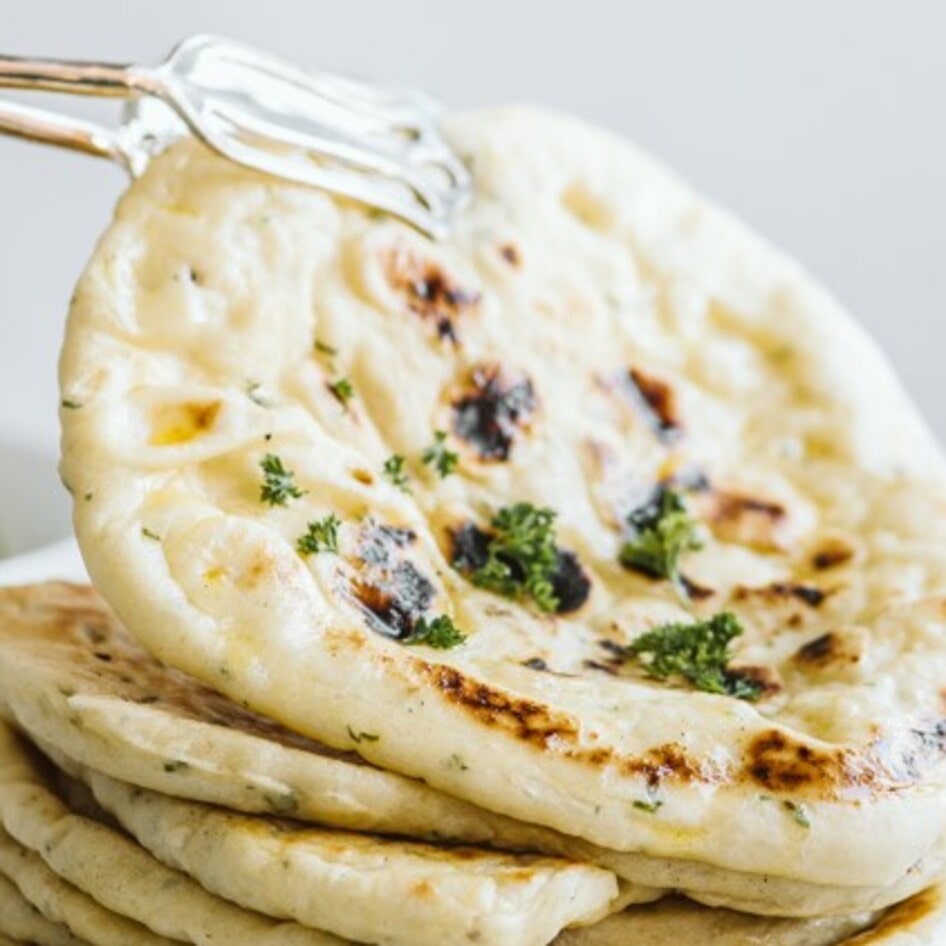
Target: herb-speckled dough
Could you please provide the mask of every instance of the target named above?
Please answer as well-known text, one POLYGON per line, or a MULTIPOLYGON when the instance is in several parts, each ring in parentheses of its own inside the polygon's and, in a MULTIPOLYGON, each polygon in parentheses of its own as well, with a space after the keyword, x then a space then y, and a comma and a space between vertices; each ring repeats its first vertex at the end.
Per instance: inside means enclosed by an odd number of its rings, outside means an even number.
MULTIPOLYGON (((642 903, 660 896, 662 888, 687 890, 694 899, 752 913, 803 916, 860 912, 920 890, 942 871, 940 851, 913 866, 894 889, 817 885, 760 875, 747 875, 702 864, 615 851, 544 828, 498 815, 444 794, 416 780, 370 766, 351 753, 338 752, 286 730, 148 656, 90 587, 52 582, 0 590, 0 714, 42 744, 68 756, 83 767, 144 788, 239 811, 274 814, 350 830, 532 851, 598 863, 625 879, 624 901, 642 903)), ((467 764, 459 754, 454 764, 467 764)))
POLYGON ((75 293, 62 360, 63 475, 74 495, 77 534, 93 581, 137 637, 159 658, 298 731, 492 810, 614 848, 818 884, 894 887, 916 861, 930 854, 946 826, 941 688, 946 677, 946 478, 941 454, 875 347, 807 275, 631 147, 567 118, 515 107, 454 118, 449 133, 475 170, 477 197, 442 246, 352 205, 231 166, 191 141, 172 148, 129 190, 75 293), (659 482, 674 478, 692 483, 690 502, 712 537, 683 561, 698 615, 732 609, 746 626, 733 660, 767 682, 765 698, 754 704, 649 679, 638 665, 603 660, 655 624, 690 617, 671 585, 619 567, 623 515, 659 482), (450 566, 450 532, 519 500, 554 508, 561 547, 575 552, 591 585, 588 601, 558 617, 474 587, 450 566), (379 632, 366 546, 377 528, 410 540, 388 542, 387 564, 423 578, 423 616, 449 615, 469 638, 449 652, 407 646, 379 632), (277 455, 303 494, 278 507, 260 502, 261 461, 277 455), (299 555, 295 546, 308 525, 331 512, 342 520, 338 554, 299 555), (457 473, 441 481, 419 462, 438 429, 461 456, 457 473), (497 386, 519 393, 480 431, 465 407, 497 386), (402 492, 380 474, 391 454, 404 455, 412 492, 402 492), (343 377, 355 390, 347 404, 332 387, 343 377))

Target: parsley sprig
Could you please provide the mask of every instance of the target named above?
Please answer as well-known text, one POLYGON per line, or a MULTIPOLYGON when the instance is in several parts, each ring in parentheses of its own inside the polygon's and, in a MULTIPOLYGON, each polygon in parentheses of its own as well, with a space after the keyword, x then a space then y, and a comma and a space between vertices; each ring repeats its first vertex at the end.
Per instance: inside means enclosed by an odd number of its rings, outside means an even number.
POLYGON ((452 474, 455 470, 459 462, 459 457, 457 453, 448 449, 446 445, 447 433, 439 430, 434 433, 433 443, 422 452, 421 459, 424 464, 433 467, 442 479, 452 474))
POLYGON ((410 645, 423 645, 437 649, 451 649, 465 642, 466 636, 456 626, 451 618, 445 614, 437 617, 428 622, 425 618, 420 618, 408 636, 402 638, 402 643, 410 645))
POLYGON ((351 381, 346 377, 341 377, 332 382, 328 383, 328 389, 341 404, 342 406, 346 408, 355 395, 355 390, 351 381))
POLYGON ((701 548, 703 541, 696 523, 689 516, 686 505, 679 492, 662 487, 656 497, 644 506, 632 512, 627 521, 630 533, 621 547, 619 558, 622 565, 653 577, 670 579, 683 601, 689 601, 689 595, 679 569, 679 560, 683 553, 701 548))
POLYGON ((751 701, 760 697, 763 688, 760 683, 728 668, 730 657, 729 644, 744 631, 734 613, 724 611, 706 619, 688 623, 670 623, 658 626, 639 637, 624 649, 628 657, 636 658, 649 676, 663 680, 675 675, 684 678, 697 689, 706 692, 727 695, 751 701))
POLYGON ((260 501, 273 506, 285 506, 290 498, 300 499, 305 493, 294 484, 294 473, 284 467, 281 459, 273 453, 267 453, 260 462, 264 477, 260 493, 260 501))
POLYGON ((297 550, 300 555, 306 556, 324 552, 338 553, 338 530, 341 524, 340 520, 334 513, 330 513, 322 519, 317 521, 311 521, 307 523, 307 532, 297 540, 297 550))
POLYGON ((406 460, 404 456, 399 454, 393 454, 383 463, 383 475, 397 488, 403 492, 407 493, 411 492, 408 476, 405 467, 406 460))
POLYGON ((560 602, 555 593, 553 581, 559 561, 554 522, 556 514, 551 508, 538 508, 527 502, 521 502, 500 509, 491 520, 492 533, 488 538, 487 561, 470 575, 475 585, 512 598, 531 597, 540 609, 547 612, 554 612, 560 602))

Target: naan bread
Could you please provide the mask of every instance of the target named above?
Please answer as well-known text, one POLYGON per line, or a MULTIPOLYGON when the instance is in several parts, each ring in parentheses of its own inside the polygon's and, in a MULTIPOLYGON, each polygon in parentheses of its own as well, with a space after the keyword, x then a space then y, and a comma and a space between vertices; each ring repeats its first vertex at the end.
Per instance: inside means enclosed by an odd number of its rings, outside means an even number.
POLYGON ((946 675, 946 476, 941 454, 875 347, 804 273, 629 146, 571 120, 530 110, 506 109, 452 119, 449 133, 476 172, 477 198, 442 246, 363 209, 232 166, 189 141, 164 154, 126 194, 75 294, 62 359, 63 474, 74 495, 77 535, 94 582, 132 631, 157 657, 293 729, 491 810, 620 850, 817 885, 891 888, 934 850, 946 827, 942 688, 946 675), (683 563, 697 616, 732 609, 745 626, 733 663, 766 690, 757 704, 652 679, 620 650, 656 624, 693 618, 672 585, 618 566, 628 513, 649 502, 660 482, 677 484, 712 537, 683 563), (474 586, 451 564, 498 510, 521 501, 555 510, 562 613, 553 615, 474 586), (410 646, 402 638, 443 613, 468 637, 452 651, 410 646), (339 553, 298 554, 308 524, 339 516, 339 553), (441 480, 420 460, 439 429, 460 459, 455 474, 441 480), (283 505, 264 502, 262 466, 280 476, 283 505), (404 456, 410 494, 398 488, 395 455, 404 456))
POLYGON ((754 913, 807 916, 851 913, 910 896, 943 871, 941 851, 913 866, 895 888, 820 887, 766 876, 724 871, 696 863, 615 852, 549 830, 508 819, 444 795, 413 779, 370 767, 352 754, 337 752, 285 730, 149 657, 118 622, 91 588, 55 583, 0 590, 0 712, 37 741, 85 767, 156 792, 247 812, 275 814, 337 827, 433 840, 448 840, 550 854, 600 863, 635 885, 624 890, 627 902, 646 902, 660 896, 661 888, 687 891, 702 902, 754 913))
POLYGON ((88 946, 84 941, 72 935, 66 927, 48 920, 20 894, 19 890, 5 877, 0 874, 0 946, 4 946, 11 941, 4 938, 11 937, 14 942, 32 943, 36 946, 88 946))
POLYGON ((946 932, 946 915, 943 887, 935 886, 895 906, 879 916, 833 917, 803 921, 752 916, 725 910, 711 910, 678 900, 670 899, 617 914, 592 927, 563 932, 555 946, 668 946, 672 944, 709 944, 713 946, 896 946, 936 946, 946 932))
POLYGON ((178 941, 156 935, 138 923, 107 910, 87 895, 64 881, 47 866, 40 856, 16 843, 6 832, 0 831, 0 874, 15 885, 24 899, 41 913, 47 920, 60 924, 94 946, 175 946, 178 941))
POLYGON ((342 941, 331 935, 262 916, 209 894, 190 878, 166 867, 115 828, 75 813, 53 792, 36 756, 5 727, 0 727, 0 824, 20 845, 38 854, 54 873, 112 912, 133 919, 161 936, 201 946, 326 946, 341 946, 342 941))
POLYGON ((593 922, 607 915, 619 892, 612 874, 595 868, 533 856, 499 854, 471 848, 437 848, 426 845, 376 840, 364 835, 304 828, 291 822, 242 815, 132 787, 95 773, 83 772, 98 803, 162 862, 195 878, 208 891, 266 915, 288 919, 356 941, 391 946, 430 946, 466 942, 495 946, 545 946, 567 925, 593 922))

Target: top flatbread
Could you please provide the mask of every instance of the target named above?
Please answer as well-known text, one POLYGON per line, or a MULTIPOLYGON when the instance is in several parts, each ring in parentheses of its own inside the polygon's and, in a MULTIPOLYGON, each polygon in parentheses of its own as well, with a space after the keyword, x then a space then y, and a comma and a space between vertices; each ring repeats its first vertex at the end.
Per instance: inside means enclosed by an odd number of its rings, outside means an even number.
POLYGON ((946 476, 940 454, 875 348, 803 273, 628 146, 568 119, 512 108, 454 119, 449 131, 476 171, 477 198, 445 245, 433 245, 401 226, 320 194, 234 168, 190 141, 167 153, 128 191, 75 294, 62 361, 64 476, 75 498, 77 532, 92 578, 128 626, 156 656, 295 729, 478 804, 612 847, 823 884, 890 885, 933 847, 946 825, 941 687, 946 676, 946 476), (635 662, 614 660, 614 650, 661 621, 690 619, 673 587, 617 565, 625 518, 668 479, 684 488, 711 538, 684 562, 698 614, 733 609, 745 625, 734 660, 768 688, 757 704, 649 679, 635 662), (496 510, 521 500, 556 510, 563 565, 562 614, 554 616, 474 586, 449 565, 467 522, 485 529, 496 510), (450 614, 469 639, 454 650, 434 651, 392 638, 440 614, 450 614), (340 517, 339 554, 299 555, 295 546, 309 524, 331 513, 340 517), (273 506, 261 500, 261 463, 276 456, 302 495, 273 506), (442 481, 419 461, 439 429, 460 457, 458 472, 442 481), (410 494, 381 474, 392 454, 405 456, 410 494), (377 736, 353 745, 351 732, 377 736))

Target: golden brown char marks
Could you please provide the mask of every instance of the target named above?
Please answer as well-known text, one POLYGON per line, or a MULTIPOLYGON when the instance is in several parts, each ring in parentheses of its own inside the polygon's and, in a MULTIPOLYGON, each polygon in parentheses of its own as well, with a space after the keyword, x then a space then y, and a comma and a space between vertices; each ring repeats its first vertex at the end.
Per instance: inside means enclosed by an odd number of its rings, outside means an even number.
POLYGON ((742 602, 752 599, 761 599, 770 603, 789 600, 797 600, 812 608, 818 608, 829 594, 824 589, 809 583, 785 581, 776 581, 764 586, 757 587, 737 586, 733 592, 733 601, 742 602))
POLYGON ((702 494, 700 502, 701 511, 706 522, 718 538, 751 546, 761 550, 780 550, 779 532, 787 520, 788 512, 779 502, 735 492, 713 489, 702 494))
POLYGON ((909 932, 915 930, 918 924, 924 920, 936 916, 944 907, 943 893, 941 887, 935 886, 927 889, 890 908, 877 923, 868 930, 846 941, 847 946, 867 946, 889 942, 896 932, 909 932))
POLYGON ((659 439, 666 441, 674 441, 682 432, 682 422, 675 390, 665 381, 647 373, 636 367, 630 367, 627 373, 627 385, 633 399, 641 410, 648 424, 659 439))
POLYGON ((688 755, 684 747, 674 742, 655 747, 638 757, 621 754, 609 746, 591 747, 582 744, 580 727, 573 718, 552 711, 545 705, 507 693, 467 676, 455 667, 418 663, 419 667, 447 701, 468 711, 473 718, 486 727, 500 729, 537 748, 596 769, 614 767, 627 776, 642 776, 652 787, 667 781, 688 782, 719 782, 721 773, 710 770, 688 755))
MULTIPOLYGON (((774 792, 797 792, 801 790, 815 791, 840 784, 846 784, 853 773, 850 766, 851 754, 847 749, 817 749, 794 740, 781 731, 771 730, 760 734, 749 744, 744 765, 745 776, 767 790, 774 792)), ((863 778, 857 778, 857 784, 863 784, 863 778)))
POLYGON ((794 655, 793 659, 795 663, 805 668, 824 669, 840 665, 857 663, 862 658, 860 648, 846 635, 836 630, 831 630, 803 644, 794 655))
POLYGON ((820 571, 832 569, 848 563, 853 559, 856 551, 840 538, 825 539, 814 552, 811 557, 811 568, 820 571))
POLYGON ((458 319, 477 306, 480 300, 480 293, 462 288, 444 269, 442 265, 432 260, 425 260, 401 247, 388 254, 385 265, 386 275, 390 286, 404 297, 408 309, 433 326, 437 337, 455 344, 459 344, 458 319))

